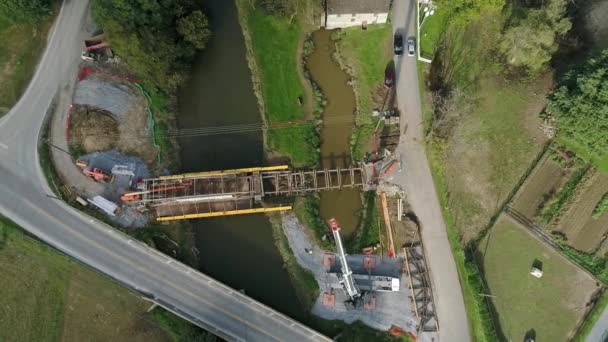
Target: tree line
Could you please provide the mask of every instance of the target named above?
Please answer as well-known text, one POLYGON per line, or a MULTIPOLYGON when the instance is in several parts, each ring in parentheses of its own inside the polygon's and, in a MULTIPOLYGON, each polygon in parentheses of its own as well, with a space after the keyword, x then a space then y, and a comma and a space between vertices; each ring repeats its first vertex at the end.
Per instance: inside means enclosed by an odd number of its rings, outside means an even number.
POLYGON ((2 0, 0 3, 0 18, 1 18, 9 22, 30 21, 37 21, 50 13, 51 5, 52 0, 2 0))
POLYGON ((185 79, 196 52, 204 48, 211 34, 207 17, 203 12, 200 1, 188 0, 175 0, 171 1, 157 0, 93 0, 92 9, 95 20, 104 29, 110 43, 117 53, 130 67, 133 72, 144 80, 147 86, 152 86, 165 92, 173 92, 185 79))

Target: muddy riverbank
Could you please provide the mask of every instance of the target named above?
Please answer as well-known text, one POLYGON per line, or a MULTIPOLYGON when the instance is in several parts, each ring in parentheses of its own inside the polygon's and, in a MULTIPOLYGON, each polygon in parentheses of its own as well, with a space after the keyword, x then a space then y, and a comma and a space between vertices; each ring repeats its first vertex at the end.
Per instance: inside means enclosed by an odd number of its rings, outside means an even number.
MULTIPOLYGON (((213 36, 205 50, 198 58, 191 73, 191 79, 184 86, 179 95, 178 125, 179 129, 262 123, 245 55, 245 46, 234 2, 222 0, 211 0, 206 2, 213 36)), ((199 259, 199 270, 236 289, 244 290, 246 294, 296 319, 303 320, 306 314, 298 301, 287 273, 284 269, 282 260, 274 244, 271 227, 267 217, 259 215, 217 218, 191 221, 197 248, 200 252, 199 259)), ((264 165, 263 134, 259 132, 208 135, 200 134, 179 139, 181 151, 182 172, 237 168, 264 165)))
MULTIPOLYGON (((331 31, 325 30, 318 30, 312 33, 312 40, 314 44, 314 50, 307 59, 307 67, 312 78, 322 91, 327 102, 322 115, 323 122, 321 132, 321 165, 325 168, 347 167, 351 165, 352 161, 350 153, 350 139, 355 121, 356 101, 353 90, 349 84, 351 78, 336 62, 333 56, 336 51, 335 43, 331 38, 331 31)), ((334 216, 342 224, 344 236, 347 237, 353 233, 358 225, 361 207, 361 199, 359 190, 346 190, 321 193, 321 203, 320 212, 325 221, 334 216)))

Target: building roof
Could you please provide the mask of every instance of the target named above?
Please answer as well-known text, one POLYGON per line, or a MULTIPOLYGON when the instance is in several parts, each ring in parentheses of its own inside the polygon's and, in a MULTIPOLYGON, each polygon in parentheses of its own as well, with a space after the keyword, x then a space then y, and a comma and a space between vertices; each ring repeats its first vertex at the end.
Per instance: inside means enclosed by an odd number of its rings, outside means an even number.
POLYGON ((327 0, 327 14, 347 14, 370 13, 388 13, 389 11, 391 0, 327 0))

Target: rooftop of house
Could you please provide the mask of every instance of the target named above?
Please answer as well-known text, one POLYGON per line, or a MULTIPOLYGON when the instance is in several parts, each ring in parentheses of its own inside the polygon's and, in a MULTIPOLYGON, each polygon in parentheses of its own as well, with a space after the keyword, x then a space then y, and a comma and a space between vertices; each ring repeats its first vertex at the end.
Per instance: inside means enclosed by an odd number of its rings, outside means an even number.
POLYGON ((369 13, 388 13, 389 11, 391 0, 327 0, 327 14, 346 14, 369 13))

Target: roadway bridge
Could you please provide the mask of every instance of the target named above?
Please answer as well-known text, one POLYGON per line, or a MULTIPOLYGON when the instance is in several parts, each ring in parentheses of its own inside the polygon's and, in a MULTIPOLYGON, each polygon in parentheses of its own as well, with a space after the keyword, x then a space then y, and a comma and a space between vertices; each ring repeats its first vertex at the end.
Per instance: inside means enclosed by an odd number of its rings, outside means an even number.
MULTIPOLYGON (((149 247, 56 199, 45 178, 39 163, 38 146, 46 114, 58 92, 72 87, 82 48, 83 26, 94 27, 87 19, 89 0, 64 1, 51 31, 46 50, 28 87, 23 96, 10 112, 0 119, 0 212, 31 234, 66 254, 138 292, 150 300, 229 341, 332 341, 326 337, 290 318, 149 247)), ((66 113, 69 103, 56 101, 57 113, 66 113)))
POLYGON ((143 208, 151 208, 155 210, 158 220, 163 221, 268 212, 289 210, 292 206, 281 204, 287 196, 298 195, 312 192, 337 190, 345 188, 361 188, 365 190, 372 188, 374 183, 373 173, 369 175, 374 166, 356 166, 345 168, 310 170, 289 170, 289 166, 258 167, 230 170, 202 172, 165 176, 143 180, 136 191, 125 193, 122 197, 123 202, 143 208), (269 201, 262 202, 265 197, 269 201))

